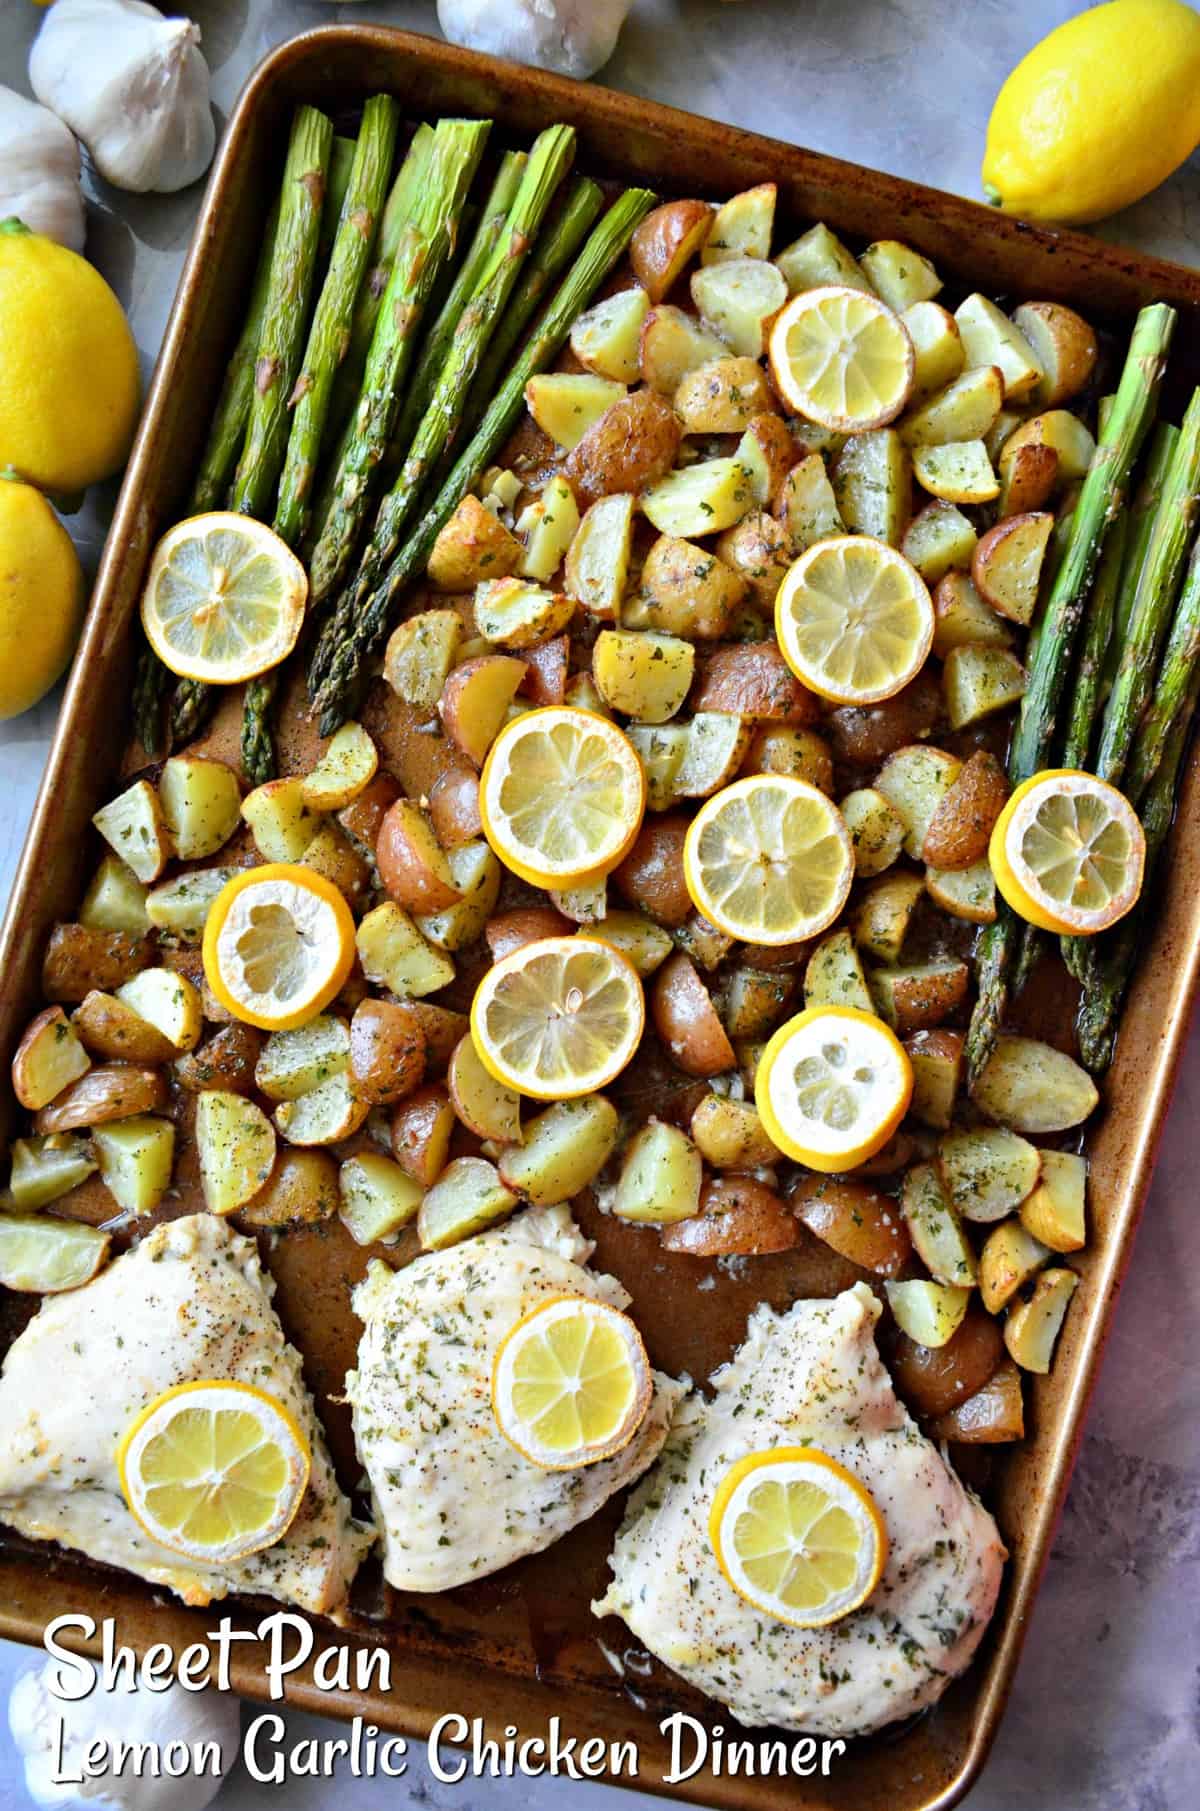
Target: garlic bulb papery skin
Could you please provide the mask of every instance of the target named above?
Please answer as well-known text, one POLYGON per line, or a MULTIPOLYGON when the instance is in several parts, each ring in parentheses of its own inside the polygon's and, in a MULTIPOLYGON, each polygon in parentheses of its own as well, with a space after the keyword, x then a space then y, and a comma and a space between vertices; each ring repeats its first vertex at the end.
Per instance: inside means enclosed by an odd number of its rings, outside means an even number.
POLYGON ((199 50, 200 30, 190 19, 169 19, 142 0, 55 0, 30 52, 29 77, 37 98, 64 120, 86 147, 99 173, 116 187, 133 192, 173 192, 195 182, 209 167, 215 146, 215 126, 209 98, 209 69, 199 50))
POLYGON ((80 180, 80 160, 77 142, 68 127, 53 112, 0 84, 0 221, 15 215, 30 229, 82 254, 87 226, 80 180))
POLYGON ((115 1811, 205 1811, 240 1754, 239 1699, 210 1686, 194 1693, 173 1682, 162 1693, 139 1686, 133 1691, 93 1689, 87 1698, 71 1701, 53 1694, 51 1684, 59 1673, 59 1662, 49 1659, 39 1670, 27 1672, 17 1679, 9 1699, 9 1724, 16 1747, 24 1759, 26 1789, 34 1804, 43 1807, 111 1808, 115 1811), (158 1779, 147 1762, 137 1777, 129 1760, 118 1777, 115 1772, 114 1747, 119 1743, 153 1744, 160 1761, 158 1779), (175 1778, 166 1771, 206 1742, 216 1745, 221 1760, 215 1770, 188 1768, 175 1778), (90 1746, 98 1740, 107 1743, 111 1769, 93 1779, 81 1779, 90 1746))
POLYGON ((438 0, 438 17, 444 36, 454 44, 581 79, 591 76, 611 57, 621 28, 630 8, 630 0, 438 0))

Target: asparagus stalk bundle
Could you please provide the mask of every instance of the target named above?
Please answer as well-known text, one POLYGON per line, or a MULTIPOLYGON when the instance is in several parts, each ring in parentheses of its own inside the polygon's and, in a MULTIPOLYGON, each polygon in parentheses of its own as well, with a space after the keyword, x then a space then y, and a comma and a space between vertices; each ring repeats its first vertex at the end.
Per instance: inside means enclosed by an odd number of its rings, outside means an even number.
POLYGON ((527 166, 527 153, 509 151, 503 157, 459 271, 424 341, 392 436, 385 468, 390 486, 426 412, 464 310, 477 289, 482 276, 504 232, 527 166))
MULTIPOLYGON (((1128 480, 1156 407, 1176 315, 1172 308, 1156 304, 1139 312, 1116 397, 1075 508, 1069 540, 1028 655, 1028 682, 1009 754, 1009 779, 1017 786, 1044 766, 1050 754, 1077 635, 1108 527, 1122 507, 1128 480)), ((995 920, 982 937, 977 961, 978 995, 967 1037, 966 1052, 970 1079, 976 1078, 992 1054, 1006 1003, 1010 966, 1021 944, 1021 921, 1002 900, 995 920)))
POLYGON ((358 691, 370 653, 388 630, 392 613, 405 586, 423 570, 438 534, 510 433, 523 407, 525 384, 531 376, 546 369, 559 352, 576 317, 624 253, 635 230, 657 199, 650 190, 632 189, 625 192, 597 224, 576 261, 546 309, 535 334, 527 342, 454 467, 373 590, 345 622, 331 648, 324 680, 313 702, 321 713, 321 733, 330 735, 344 721, 358 691))
POLYGON ((319 608, 345 577, 371 497, 371 481, 385 453, 399 390, 410 362, 428 298, 452 251, 464 203, 488 134, 489 122, 448 120, 439 123, 428 161, 427 174, 410 223, 402 234, 368 356, 361 396, 335 472, 331 507, 310 559, 310 608, 319 608))
POLYGON ((253 389, 245 440, 234 483, 232 506, 238 512, 264 519, 270 508, 286 450, 288 401, 297 375, 309 312, 332 138, 332 123, 313 107, 299 108, 291 133, 284 179, 279 226, 273 248, 266 304, 256 356, 253 389))
POLYGON ((298 377, 289 400, 292 422, 280 483, 274 526, 277 533, 293 548, 299 540, 327 420, 335 375, 348 351, 353 313, 368 259, 393 160, 398 124, 398 107, 390 97, 380 95, 366 101, 349 184, 298 377))
POLYGON ((432 396, 395 484, 380 504, 371 540, 353 584, 343 593, 315 648, 309 674, 310 694, 322 684, 328 672, 331 655, 386 572, 423 487, 443 455, 455 442, 484 348, 510 296, 551 199, 574 152, 574 129, 557 125, 538 135, 504 230, 488 260, 476 290, 459 321, 432 396))
POLYGON ((1133 598, 1129 621, 1104 718, 1095 771, 1103 780, 1120 785, 1133 741, 1153 687, 1158 655, 1170 621, 1200 503, 1200 393, 1198 389, 1189 404, 1166 474, 1133 598))
POLYGON ((1180 430, 1169 422, 1161 421, 1156 423, 1149 437, 1139 485, 1129 508, 1127 540, 1113 627, 1105 664, 1102 692, 1105 701, 1111 691, 1128 629, 1134 596, 1145 560, 1149 539, 1163 486, 1180 430))

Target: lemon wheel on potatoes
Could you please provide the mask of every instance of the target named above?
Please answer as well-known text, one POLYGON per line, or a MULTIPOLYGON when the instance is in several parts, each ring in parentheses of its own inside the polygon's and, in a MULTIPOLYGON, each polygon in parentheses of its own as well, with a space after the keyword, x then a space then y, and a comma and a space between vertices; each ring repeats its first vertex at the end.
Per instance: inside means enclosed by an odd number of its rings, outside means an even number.
POLYGON ((629 959, 599 938, 580 935, 539 940, 512 953, 487 971, 477 988, 470 1014, 471 1035, 477 1054, 490 1075, 500 1084, 537 1099, 558 1100, 581 1097, 604 1087, 624 1069, 636 1051, 644 1027, 645 1007, 641 982, 629 959))
POLYGON ((868 1159, 888 1142, 903 1118, 912 1096, 913 1076, 909 1056, 890 1028, 870 1013, 852 1007, 820 1006, 806 1009, 779 1028, 766 1045, 756 1071, 755 1102, 764 1127, 771 1140, 792 1159, 822 1173, 847 1172, 868 1159))
POLYGON ((187 519, 168 532, 156 549, 141 603, 141 618, 148 641, 165 666, 182 677, 207 683, 230 684, 252 679, 282 662, 293 650, 303 622, 308 586, 304 568, 286 544, 265 525, 233 512, 216 512, 187 519))
POLYGON ((277 1031, 304 1025, 334 999, 346 981, 355 960, 355 928, 351 911, 339 889, 315 871, 296 864, 276 863, 246 869, 230 879, 215 897, 205 922, 202 951, 205 976, 216 998, 235 1018, 263 1029, 277 1031))
POLYGON ((1134 906, 1142 890, 1145 859, 1145 834, 1135 811, 1121 791, 1091 774, 1073 770, 1046 770, 1016 788, 993 828, 988 855, 997 887, 1015 913, 1042 930, 1073 935, 1093 935, 1113 925, 1134 906))
POLYGON ((641 825, 645 803, 645 774, 637 753, 621 729, 596 713, 564 706, 549 706, 522 714, 503 729, 490 750, 481 775, 479 805, 485 836, 499 859, 520 878, 533 885, 560 889, 612 871, 628 852, 641 825))
POLYGON ((839 536, 816 543, 795 561, 783 579, 775 600, 776 637, 787 664, 806 687, 838 705, 870 705, 894 696, 916 676, 929 656, 934 634, 934 613, 929 591, 920 575, 902 553, 868 536, 839 536))
POLYGON ((768 338, 769 365, 777 390, 789 408, 831 431, 854 433, 878 428, 893 420, 903 410, 913 388, 915 355, 910 335, 897 315, 877 298, 847 286, 825 286, 795 295, 776 316, 768 338))
POLYGON ((581 1297, 562 1297, 546 1302, 521 1319, 500 1344, 492 1371, 492 1409, 501 1432, 525 1457, 544 1469, 567 1470, 610 1458, 625 1447, 641 1425, 652 1399, 652 1376, 640 1333, 631 1319, 611 1306, 581 1297))
POLYGON ((223 1379, 178 1385, 155 1398, 131 1424, 118 1447, 117 1468, 123 1494, 132 1515, 152 1540, 203 1565, 232 1563, 275 1543, 287 1532, 302 1502, 312 1466, 309 1443, 292 1414, 273 1397, 253 1386, 223 1379))
POLYGON ((761 774, 739 779, 704 802, 689 827, 684 846, 684 873, 688 892, 698 911, 727 935, 757 945, 778 945, 814 937, 836 919, 848 896, 855 868, 851 835, 834 804, 815 786, 787 775, 761 774))
POLYGON ((709 1517, 710 1540, 720 1569, 732 1588, 756 1609, 796 1627, 825 1627, 860 1607, 876 1588, 886 1563, 888 1545, 885 1524, 871 1495, 846 1468, 816 1447, 783 1447, 747 1455, 732 1465, 718 1484, 709 1517))

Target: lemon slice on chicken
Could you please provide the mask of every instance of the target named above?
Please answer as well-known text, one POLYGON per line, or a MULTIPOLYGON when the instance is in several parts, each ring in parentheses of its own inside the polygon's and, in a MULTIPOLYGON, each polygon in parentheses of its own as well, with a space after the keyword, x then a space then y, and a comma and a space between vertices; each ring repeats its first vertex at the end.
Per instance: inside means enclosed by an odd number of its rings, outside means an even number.
POLYGON ((261 523, 233 512, 215 512, 185 520, 167 533, 155 551, 141 604, 141 618, 148 641, 165 666, 176 674, 199 682, 229 684, 251 679, 284 661, 295 645, 303 622, 308 586, 304 568, 282 539, 261 523))
POLYGON ((610 1458, 629 1443, 645 1416, 652 1396, 652 1377, 642 1338, 631 1318, 611 1306, 582 1297, 563 1297, 543 1304, 522 1319, 504 1339, 495 1358, 492 1381, 493 1411, 501 1433, 526 1457, 544 1469, 566 1470, 610 1458))

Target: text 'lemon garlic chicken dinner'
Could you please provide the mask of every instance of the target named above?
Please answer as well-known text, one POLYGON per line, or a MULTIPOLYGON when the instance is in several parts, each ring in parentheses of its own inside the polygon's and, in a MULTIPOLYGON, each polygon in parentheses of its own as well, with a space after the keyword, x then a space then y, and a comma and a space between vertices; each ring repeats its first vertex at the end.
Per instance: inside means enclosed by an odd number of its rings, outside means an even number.
POLYGON ((998 1597, 1005 1551, 996 1522, 954 1470, 1024 1438, 1027 1380, 1050 1371, 1089 1233, 1087 1125, 1152 912, 1198 689, 1200 398, 1177 424, 1156 418, 1175 314, 1148 306, 1122 346, 1053 298, 1002 307, 888 237, 855 254, 823 223, 789 237, 771 180, 714 206, 573 177, 570 127, 496 154, 483 120, 402 126, 394 101, 376 96, 351 143, 314 107, 299 107, 245 317, 183 518, 164 527, 142 593, 135 746, 94 823, 98 841, 79 914, 49 935, 41 1009, 15 1052, 12 1087, 25 1114, 0 1224, 0 1281, 45 1301, 11 1346, 0 1385, 0 1514, 15 1528, 171 1586, 191 1602, 249 1590, 353 1620, 346 1593, 371 1544, 393 1589, 454 1590, 561 1540, 637 1481, 593 1607, 741 1722, 856 1735, 929 1707, 972 1658, 998 1597), (270 1271, 314 1393, 271 1305, 270 1271))

